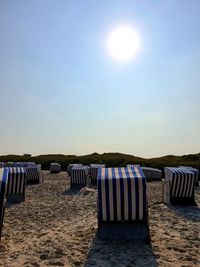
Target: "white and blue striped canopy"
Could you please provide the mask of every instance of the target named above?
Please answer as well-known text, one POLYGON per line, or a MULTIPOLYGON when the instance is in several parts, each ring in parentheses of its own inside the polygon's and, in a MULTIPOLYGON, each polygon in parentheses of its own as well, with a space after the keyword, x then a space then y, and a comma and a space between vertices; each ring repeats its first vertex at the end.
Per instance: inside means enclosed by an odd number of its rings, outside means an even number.
POLYGON ((98 178, 102 179, 106 179, 106 178, 110 179, 115 178, 115 179, 120 178, 126 178, 130 177, 137 178, 143 178, 145 179, 144 173, 139 165, 130 165, 130 167, 125 167, 103 168, 99 169, 98 176, 98 178))
POLYGON ((26 172, 25 168, 21 167, 7 167, 8 173, 7 193, 7 195, 23 195, 25 190, 26 178, 26 172))
POLYGON ((179 168, 183 168, 193 172, 195 176, 196 182, 198 182, 199 178, 199 173, 198 169, 194 168, 195 167, 185 166, 179 166, 179 168))
POLYGON ((68 174, 71 175, 71 171, 73 167, 78 166, 84 166, 81 164, 69 164, 67 170, 68 174))
POLYGON ((36 163, 34 162, 8 162, 6 163, 7 167, 25 167, 25 168, 29 166, 36 166, 36 163))
POLYGON ((8 173, 7 168, 1 168, 0 171, 0 204, 2 204, 3 199, 4 201, 4 196, 6 192, 7 183, 8 177, 8 173))
POLYGON ((105 168, 99 169, 98 176, 98 216, 100 222, 119 221, 135 221, 142 220, 146 219, 147 210, 146 195, 146 179, 139 165, 136 166, 119 168, 105 168))

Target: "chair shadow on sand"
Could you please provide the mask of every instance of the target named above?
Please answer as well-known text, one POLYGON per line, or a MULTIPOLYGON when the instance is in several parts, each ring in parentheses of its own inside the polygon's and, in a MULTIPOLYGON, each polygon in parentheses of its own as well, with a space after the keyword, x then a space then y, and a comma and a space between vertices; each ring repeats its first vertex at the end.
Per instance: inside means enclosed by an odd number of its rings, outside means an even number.
POLYGON ((66 190, 61 194, 66 195, 78 195, 80 192, 82 188, 83 187, 71 187, 73 188, 70 187, 66 188, 66 190))
POLYGON ((194 222, 199 222, 200 220, 200 208, 197 206, 191 206, 185 205, 187 206, 183 206, 177 205, 179 206, 168 206, 169 209, 178 215, 178 216, 183 218, 184 219, 194 222))
POLYGON ((96 266, 100 267, 100 266, 104 267, 115 266, 124 266, 128 267, 135 266, 146 266, 157 267, 158 265, 156 257, 150 243, 148 244, 141 242, 132 241, 108 240, 100 240, 96 233, 96 235, 92 241, 91 245, 84 267, 96 266))

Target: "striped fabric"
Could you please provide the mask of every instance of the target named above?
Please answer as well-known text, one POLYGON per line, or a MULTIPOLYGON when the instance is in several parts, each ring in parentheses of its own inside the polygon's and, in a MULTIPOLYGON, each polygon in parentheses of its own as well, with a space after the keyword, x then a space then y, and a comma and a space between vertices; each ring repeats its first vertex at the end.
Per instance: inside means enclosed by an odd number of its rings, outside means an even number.
POLYGON ((11 167, 25 167, 23 162, 16 162, 14 163, 13 163, 11 167))
POLYGON ((16 162, 13 167, 20 167, 21 166, 27 168, 25 167, 32 166, 36 166, 35 162, 16 162))
POLYGON ((195 168, 187 166, 179 166, 179 168, 184 168, 188 170, 193 172, 195 176, 195 180, 197 184, 199 180, 199 171, 195 168))
POLYGON ((71 175, 71 171, 73 167, 78 166, 84 166, 81 164, 69 164, 67 169, 67 173, 70 175, 71 175))
POLYGON ((39 183, 40 181, 40 176, 37 165, 35 166, 29 166, 26 168, 27 178, 27 184, 35 183, 39 183))
POLYGON ((158 169, 154 168, 146 167, 142 167, 142 168, 144 174, 148 181, 149 180, 161 180, 162 176, 162 171, 158 169))
POLYGON ((135 166, 122 168, 105 168, 99 169, 98 176, 98 214, 99 222, 130 221, 141 221, 147 219, 147 212, 146 189, 146 179, 139 165, 135 166))
POLYGON ((61 170, 61 165, 57 163, 51 163, 50 166, 50 172, 60 172, 61 170))
POLYGON ((170 190, 169 195, 170 193, 170 198, 173 197, 173 198, 190 197, 194 197, 194 192, 195 178, 194 173, 184 168, 167 167, 164 169, 165 173, 165 182, 169 182, 170 184, 170 190))
POLYGON ((24 162, 25 165, 26 163, 26 167, 29 166, 36 166, 36 163, 34 162, 24 162))
POLYGON ((105 168, 105 164, 90 164, 90 174, 91 180, 92 182, 96 182, 97 181, 97 177, 99 168, 105 168))
POLYGON ((14 162, 7 162, 6 165, 6 167, 12 167, 14 164, 14 162))
POLYGON ((2 168, 6 166, 6 165, 4 162, 0 162, 0 168, 2 168))
POLYGON ((74 166, 71 171, 71 185, 85 185, 89 184, 89 166, 74 166))
POLYGON ((6 187, 8 172, 6 168, 1 168, 0 171, 0 196, 4 195, 4 194, 6 191, 6 187))
POLYGON ((26 168, 28 166, 36 166, 36 163, 34 162, 7 162, 6 165, 8 167, 25 167, 26 168))
POLYGON ((1 235, 3 224, 4 215, 5 207, 5 198, 6 194, 7 186, 8 173, 6 168, 1 168, 0 171, 0 238, 1 240, 1 235))
POLYGON ((8 172, 8 176, 7 193, 7 197, 10 196, 15 195, 19 195, 23 196, 23 198, 25 197, 25 193, 26 175, 26 170, 22 167, 9 167, 7 168, 8 172))

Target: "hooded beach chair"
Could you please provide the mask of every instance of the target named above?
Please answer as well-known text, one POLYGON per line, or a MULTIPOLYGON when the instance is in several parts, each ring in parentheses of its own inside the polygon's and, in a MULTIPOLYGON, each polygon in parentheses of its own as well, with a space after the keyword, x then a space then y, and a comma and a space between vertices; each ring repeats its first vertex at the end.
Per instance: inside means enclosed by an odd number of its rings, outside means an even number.
POLYGON ((98 170, 101 168, 105 168, 105 164, 90 164, 90 171, 91 183, 93 184, 97 184, 97 180, 98 170))
POLYGON ((25 193, 26 175, 26 171, 24 167, 7 167, 8 173, 7 192, 6 196, 8 202, 20 202, 25 200, 25 193))
POLYGON ((97 182, 98 186, 98 235, 100 239, 125 239, 149 241, 148 212, 146 189, 146 179, 139 165, 136 166, 115 168, 103 168, 99 169, 97 182))
POLYGON ((89 169, 91 168, 88 166, 74 166, 71 170, 71 187, 78 187, 89 186, 90 182, 89 169))
POLYGON ((195 176, 193 172, 185 168, 169 167, 165 167, 164 171, 165 173, 165 179, 163 182, 163 199, 164 203, 169 204, 195 204, 195 176))
POLYGON ((8 172, 6 168, 1 168, 0 171, 0 239, 1 241, 1 236, 3 224, 4 215, 5 211, 6 198, 7 182, 8 176, 8 172))
POLYGON ((50 166, 50 172, 53 173, 59 173, 61 170, 61 165, 58 163, 51 163, 50 166))

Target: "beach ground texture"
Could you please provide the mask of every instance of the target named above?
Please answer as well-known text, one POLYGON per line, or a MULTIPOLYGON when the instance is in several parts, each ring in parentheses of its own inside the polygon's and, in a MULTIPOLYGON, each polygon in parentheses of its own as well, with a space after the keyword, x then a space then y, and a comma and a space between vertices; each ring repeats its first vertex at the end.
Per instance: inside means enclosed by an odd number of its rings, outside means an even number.
POLYGON ((0 266, 8 267, 51 266, 100 266, 104 267, 111 266, 141 266, 186 267, 200 266, 200 188, 196 188, 196 198, 197 206, 168 206, 162 203, 162 182, 148 182, 147 188, 149 211, 149 220, 151 240, 151 244, 138 243, 131 241, 102 241, 97 238, 97 191, 95 187, 88 188, 84 188, 78 191, 72 190, 69 187, 70 180, 65 171, 55 175, 45 171, 43 172, 44 182, 39 184, 27 186, 26 191, 26 198, 25 202, 19 204, 7 205, 5 214, 3 231, 0 246, 0 266))

